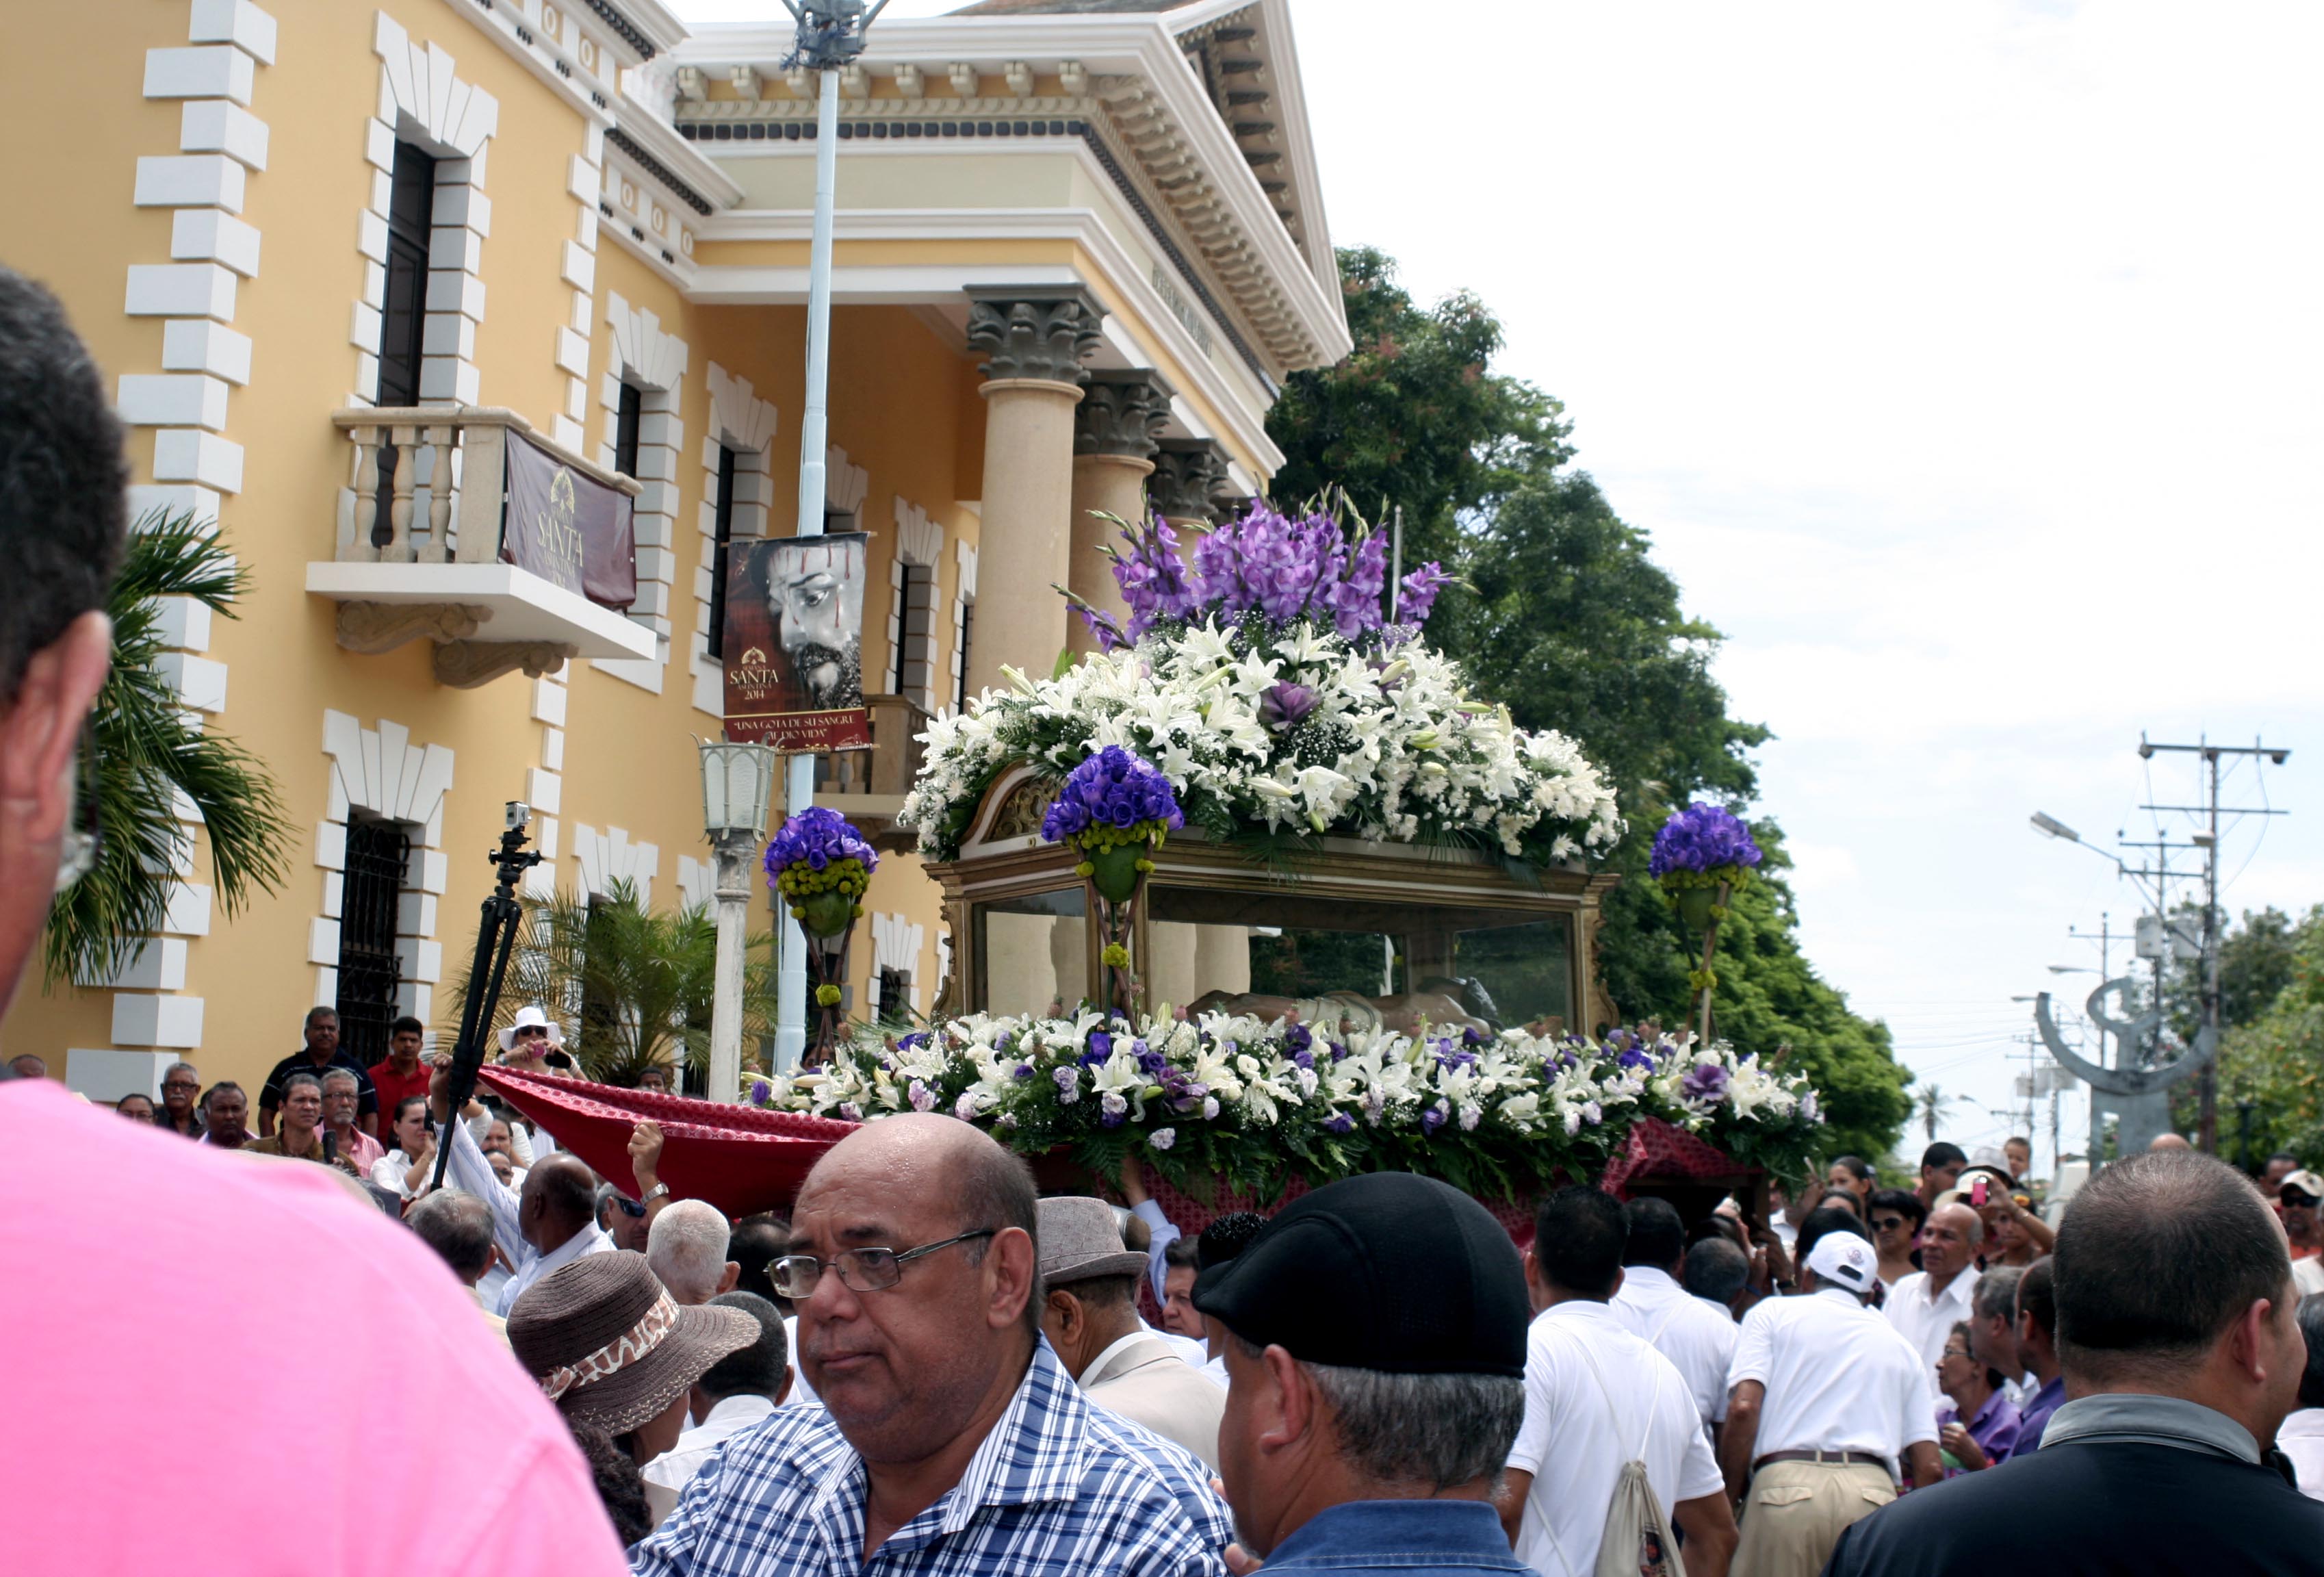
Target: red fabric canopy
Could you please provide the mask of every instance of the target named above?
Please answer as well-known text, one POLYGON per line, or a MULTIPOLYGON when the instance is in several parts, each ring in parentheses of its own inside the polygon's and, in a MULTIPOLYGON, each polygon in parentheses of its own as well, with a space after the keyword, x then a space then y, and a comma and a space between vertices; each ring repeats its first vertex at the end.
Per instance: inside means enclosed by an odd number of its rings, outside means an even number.
POLYGON ((658 1172, 676 1197, 707 1200, 732 1219, 788 1206, 809 1169, 825 1152, 858 1125, 848 1122, 600 1084, 567 1076, 486 1065, 478 1078, 600 1174, 628 1192, 634 1187, 627 1148, 634 1123, 647 1118, 659 1124, 666 1140, 658 1172))

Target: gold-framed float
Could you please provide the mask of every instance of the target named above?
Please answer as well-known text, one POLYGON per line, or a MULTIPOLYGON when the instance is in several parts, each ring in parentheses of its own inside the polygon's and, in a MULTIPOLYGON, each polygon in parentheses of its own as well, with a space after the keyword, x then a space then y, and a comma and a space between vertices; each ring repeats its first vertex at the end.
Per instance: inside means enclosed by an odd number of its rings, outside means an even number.
MULTIPOLYGON (((1594 967, 1603 895, 1620 879, 1573 864, 1542 866, 1446 844, 1401 844, 1323 835, 1260 855, 1248 846, 1213 840, 1190 824, 1158 846, 1133 919, 1139 1010, 1188 1006, 1213 993, 1267 992, 1296 1000, 1453 991, 1472 1014, 1499 1025, 1545 1022, 1586 1032, 1616 1018, 1594 967), (1380 939, 1375 955, 1362 937, 1380 939)), ((1056 789, 1034 766, 1019 763, 994 779, 970 821, 956 858, 924 866, 940 886, 954 952, 936 1013, 1043 1014, 1053 1005, 1102 1000, 1098 908, 1074 847, 1044 840, 1041 824, 1056 789)))

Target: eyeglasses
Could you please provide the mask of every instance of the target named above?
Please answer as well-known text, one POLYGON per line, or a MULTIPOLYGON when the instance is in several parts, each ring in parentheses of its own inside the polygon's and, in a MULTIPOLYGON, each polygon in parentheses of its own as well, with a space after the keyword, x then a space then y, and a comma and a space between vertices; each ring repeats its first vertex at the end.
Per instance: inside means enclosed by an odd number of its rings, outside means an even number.
POLYGON ((1884 1231, 1902 1230, 1906 1224, 1904 1218, 1892 1216, 1873 1219, 1871 1224, 1876 1231, 1884 1231))
POLYGON ((612 1201, 622 1213, 633 1219, 643 1218, 647 1213, 647 1206, 643 1204, 631 1199, 623 1195, 616 1194, 612 1201))
POLYGON ((199 1085, 197 1082, 177 1081, 165 1081, 161 1087, 166 1092, 175 1091, 190 1093, 198 1091, 199 1085))
MULTIPOLYGON (((883 1247, 871 1247, 840 1251, 827 1265, 837 1270, 844 1284, 856 1292, 884 1290, 899 1283, 904 1263, 956 1244, 996 1235, 999 1229, 979 1229, 936 1242, 900 1251, 883 1247)), ((797 1304, 811 1297, 827 1264, 813 1256, 795 1255, 776 1259, 769 1267, 770 1279, 779 1296, 797 1304)))

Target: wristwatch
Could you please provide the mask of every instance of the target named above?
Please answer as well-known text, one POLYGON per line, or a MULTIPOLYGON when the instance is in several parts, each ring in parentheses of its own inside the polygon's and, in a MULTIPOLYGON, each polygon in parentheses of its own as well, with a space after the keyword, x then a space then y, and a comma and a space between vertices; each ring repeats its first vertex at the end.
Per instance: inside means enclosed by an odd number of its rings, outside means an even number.
POLYGON ((667 1183, 657 1183, 654 1186, 646 1192, 640 1200, 640 1204, 650 1204, 655 1201, 669 1196, 671 1191, 667 1183))

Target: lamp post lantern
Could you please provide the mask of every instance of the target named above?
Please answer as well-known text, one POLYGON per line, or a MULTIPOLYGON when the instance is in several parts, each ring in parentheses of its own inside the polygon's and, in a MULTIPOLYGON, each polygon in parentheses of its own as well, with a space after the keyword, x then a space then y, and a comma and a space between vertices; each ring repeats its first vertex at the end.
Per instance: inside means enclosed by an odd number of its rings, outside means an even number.
MULTIPOLYGON (((806 381, 800 436, 801 450, 796 535, 823 534, 826 490, 828 343, 838 128, 838 72, 862 53, 866 31, 888 1, 877 0, 867 10, 861 0, 783 0, 797 25, 794 51, 786 66, 804 66, 818 71, 815 204, 810 261, 806 381)), ((781 918, 775 1060, 781 1069, 796 1066, 804 1053, 807 1015, 807 942, 797 921, 785 914, 781 918)), ((807 753, 793 753, 786 764, 785 811, 795 816, 813 803, 814 757, 807 753)))
POLYGON ((733 1101, 739 1098, 745 945, 752 862, 763 836, 773 786, 775 752, 763 744, 699 741, 706 837, 715 852, 716 934, 708 1091, 712 1100, 733 1101))

